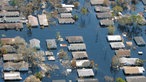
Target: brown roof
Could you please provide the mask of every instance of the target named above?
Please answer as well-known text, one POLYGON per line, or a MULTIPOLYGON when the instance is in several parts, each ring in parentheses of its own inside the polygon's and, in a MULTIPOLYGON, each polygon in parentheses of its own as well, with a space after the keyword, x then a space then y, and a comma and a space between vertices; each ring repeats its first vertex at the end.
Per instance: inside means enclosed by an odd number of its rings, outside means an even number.
POLYGON ((2 38, 0 39, 2 44, 8 44, 6 45, 13 44, 14 44, 15 40, 14 38, 2 38))
POLYGON ((119 57, 126 57, 124 56, 128 57, 132 54, 129 53, 132 51, 124 49, 118 49, 120 50, 115 50, 116 55, 119 57))

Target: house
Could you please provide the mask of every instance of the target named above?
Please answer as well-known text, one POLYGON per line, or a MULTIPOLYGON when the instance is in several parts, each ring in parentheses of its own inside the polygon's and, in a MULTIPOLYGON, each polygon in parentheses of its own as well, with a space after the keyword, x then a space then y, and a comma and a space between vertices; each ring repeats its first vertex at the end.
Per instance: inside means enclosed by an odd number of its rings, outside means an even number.
POLYGON ((134 40, 138 46, 144 46, 146 44, 143 38, 139 36, 138 37, 134 37, 134 40))
POLYGON ((110 11, 110 7, 99 6, 95 6, 95 11, 98 12, 109 12, 110 11))
POLYGON ((100 20, 100 25, 103 26, 109 26, 114 25, 114 21, 109 19, 104 19, 100 20))
POLYGON ((47 46, 47 48, 50 49, 56 49, 57 47, 56 40, 54 39, 48 39, 46 40, 47 46))
POLYGON ((110 45, 112 49, 120 49, 125 48, 125 46, 123 42, 110 42, 110 45))
POLYGON ((3 60, 6 61, 19 61, 23 60, 23 58, 22 54, 3 54, 3 60))
POLYGON ((39 40, 35 38, 30 40, 29 39, 30 45, 30 47, 38 49, 40 49, 40 40, 39 40))
POLYGON ((3 65, 3 70, 6 71, 28 71, 29 66, 27 62, 23 61, 17 63, 9 62, 5 62, 3 65))
POLYGON ((13 45, 15 42, 15 38, 2 38, 0 39, 1 43, 1 44, 6 45, 13 45))
POLYGON ((68 46, 68 50, 73 51, 81 51, 86 50, 86 45, 84 43, 80 43, 78 44, 71 44, 68 46))
POLYGON ((28 17, 28 23, 33 27, 38 26, 38 21, 37 17, 30 15, 28 17))
POLYGON ((4 72, 4 80, 12 80, 10 81, 15 80, 21 80, 23 78, 20 76, 20 72, 4 72))
POLYGON ((79 79, 81 78, 77 79, 77 82, 98 82, 98 79, 92 78, 91 78, 79 79))
POLYGON ((106 18, 112 18, 112 16, 111 12, 101 12, 103 13, 98 13, 96 14, 97 18, 101 19, 106 18))
POLYGON ((146 5, 146 0, 142 0, 143 4, 146 5))
POLYGON ((8 17, 18 17, 20 15, 18 11, 10 11, 12 12, 8 11, 4 11, 4 10, 0 12, 0 17, 5 17, 3 16, 8 17))
POLYGON ((76 21, 71 18, 58 18, 59 25, 60 24, 72 24, 76 21))
POLYGON ((94 73, 92 69, 77 69, 78 77, 94 77, 94 73))
POLYGON ((146 81, 146 77, 144 76, 127 76, 126 79, 127 82, 145 82, 146 81))
POLYGON ((123 69, 125 74, 128 75, 132 75, 143 74, 145 70, 144 67, 132 67, 124 66, 123 69))
POLYGON ((87 52, 83 51, 79 51, 75 52, 72 52, 73 59, 78 59, 76 60, 81 59, 87 59, 88 57, 87 52))
POLYGON ((66 39, 69 43, 82 43, 83 41, 83 37, 81 36, 67 36, 66 39))
POLYGON ((119 35, 107 35, 107 40, 110 42, 121 42, 122 41, 122 37, 119 35))
POLYGON ((115 50, 115 54, 119 57, 130 57, 131 55, 131 51, 130 50, 122 49, 118 49, 120 50, 115 50))
POLYGON ((66 80, 52 80, 52 82, 66 82, 66 80))
POLYGON ((45 51, 46 56, 53 56, 54 55, 53 52, 47 51, 45 51))
POLYGON ((60 5, 64 8, 74 8, 74 5, 70 5, 62 4, 60 5))
POLYGON ((48 56, 48 60, 53 61, 55 60, 55 56, 48 56))
POLYGON ((119 58, 119 62, 121 63, 121 65, 129 66, 127 65, 131 66, 136 65, 136 61, 140 58, 127 58, 121 57, 123 58, 119 58))
POLYGON ((13 47, 15 46, 7 45, 3 45, 0 49, 3 49, 7 51, 7 53, 16 53, 16 48, 13 47))
POLYGON ((69 18, 73 17, 71 13, 60 13, 60 17, 63 18, 69 18))
POLYGON ((39 24, 42 26, 48 26, 48 20, 46 14, 41 14, 43 15, 38 15, 39 24))
POLYGON ((81 68, 85 67, 83 68, 87 67, 85 68, 90 67, 91 67, 90 64, 91 66, 90 60, 76 60, 76 67, 81 68))
POLYGON ((71 8, 57 8, 58 13, 69 13, 74 9, 71 8))
POLYGON ((4 17, 0 18, 0 23, 21 23, 21 21, 22 17, 4 17))
POLYGON ((22 29, 23 28, 23 24, 21 23, 0 23, 0 30, 5 29, 16 29, 14 30, 22 29))
POLYGON ((105 0, 90 0, 91 5, 103 5, 104 1, 105 0))

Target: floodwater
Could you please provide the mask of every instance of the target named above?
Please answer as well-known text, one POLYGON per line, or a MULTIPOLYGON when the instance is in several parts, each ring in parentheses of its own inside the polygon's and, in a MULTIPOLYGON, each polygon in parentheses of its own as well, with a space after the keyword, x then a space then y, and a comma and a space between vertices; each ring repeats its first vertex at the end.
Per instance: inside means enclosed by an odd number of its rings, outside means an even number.
MULTIPOLYGON (((107 32, 107 28, 103 28, 99 26, 99 21, 96 17, 96 14, 94 10, 94 7, 90 7, 90 13, 85 16, 79 14, 81 13, 73 12, 79 15, 79 19, 75 24, 71 24, 59 25, 60 24, 50 26, 43 29, 40 29, 40 27, 32 29, 31 33, 29 33, 25 25, 24 28, 22 31, 9 30, 6 31, 2 30, 1 29, 0 34, 5 34, 7 38, 8 37, 22 36, 28 43, 30 39, 35 38, 39 39, 41 42, 41 49, 43 50, 47 50, 46 43, 45 39, 51 39, 56 37, 56 32, 60 32, 61 35, 64 39, 66 35, 67 36, 83 36, 85 44, 86 44, 87 50, 88 55, 90 60, 94 60, 97 65, 98 63, 98 69, 96 73, 95 71, 95 78, 98 78, 99 82, 104 82, 104 76, 109 75, 107 76, 116 77, 120 77, 125 78, 125 77, 122 70, 121 70, 115 74, 111 72, 110 68, 111 60, 114 55, 114 50, 111 50, 110 46, 106 39, 107 32), (82 24, 82 23, 84 23, 83 27, 82 24)), ((47 63, 53 63, 59 65, 59 66, 61 70, 55 70, 55 72, 52 72, 50 78, 46 77, 41 80, 44 82, 50 82, 54 79, 66 79, 67 81, 68 82, 68 80, 72 80, 72 82, 75 82, 78 77, 77 78, 77 74, 76 70, 74 70, 67 76, 66 76, 62 74, 62 70, 64 70, 64 68, 60 66, 60 64, 58 60, 53 62, 46 60, 47 63)), ((131 57, 137 57, 146 60, 146 54, 145 56, 146 51, 146 47, 137 47, 137 49, 136 50, 132 50, 131 57), (143 51, 144 54, 142 55, 138 55, 137 53, 139 50, 143 51)), ((143 7, 142 3, 139 3, 138 5, 138 9, 135 11, 143 11, 142 8, 143 7)), ((21 75, 23 78, 22 82, 29 74, 24 72, 21 75)), ((145 26, 141 28, 143 29, 142 35, 146 42, 146 37, 144 33, 145 26)), ((57 50, 53 50, 55 56, 57 57, 57 55, 56 55, 60 48, 58 43, 58 47, 57 50)), ((84 0, 79 0, 81 4, 80 8, 82 5, 83 7, 84 0)), ((120 34, 122 33, 117 30, 116 30, 115 34, 120 34)), ((4 79, 0 78, 0 81, 3 82, 3 80, 4 79)), ((61 43, 68 43, 65 41, 61 43)), ((127 40, 124 36, 123 39, 124 37, 127 42, 128 38, 127 40)), ((134 45, 135 45, 134 41, 132 40, 134 45)), ((67 48, 63 48, 66 50, 67 52, 67 48)), ((144 64, 144 67, 146 67, 146 64, 144 64)), ((71 55, 69 51, 68 50, 70 56, 71 55)), ((145 75, 146 75, 145 71, 144 74, 145 75)), ((2 67, 1 68, 2 70, 2 67)))

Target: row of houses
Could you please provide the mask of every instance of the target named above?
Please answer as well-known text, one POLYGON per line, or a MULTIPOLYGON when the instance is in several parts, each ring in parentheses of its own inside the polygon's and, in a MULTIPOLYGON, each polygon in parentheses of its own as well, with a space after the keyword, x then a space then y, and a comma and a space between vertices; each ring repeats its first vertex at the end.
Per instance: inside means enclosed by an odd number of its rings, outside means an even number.
MULTIPOLYGON (((8 53, 6 55, 4 52, 3 57, 3 76, 4 80, 12 80, 10 81, 16 80, 20 80, 22 79, 21 74, 21 72, 27 72, 29 69, 29 64, 27 62, 23 61, 24 57, 23 59, 24 55, 23 57, 22 54, 20 54, 16 53, 16 49, 14 45, 16 44, 16 39, 14 38, 1 38, 0 41, 1 41, 2 47, 0 49, 4 50, 8 53)), ((18 45, 24 44, 22 43, 18 43, 18 45)))
MULTIPOLYGON (((110 42, 110 45, 112 49, 118 49, 116 50, 115 50, 115 54, 118 58, 120 65, 120 66, 122 69, 126 77, 126 81, 129 82, 144 82, 145 78, 146 79, 145 75, 144 77, 143 74, 145 71, 144 67, 143 66, 142 60, 138 58, 131 58, 131 50, 129 49, 125 49, 124 43, 121 41, 123 41, 121 36, 119 35, 108 35, 107 38, 108 42, 110 42), (116 43, 116 45, 113 45, 113 43, 116 43)), ((136 37, 134 37, 134 42, 135 40, 136 45, 140 46, 144 46, 145 44, 145 42, 142 37, 138 36, 136 37)))
POLYGON ((69 5, 63 4, 62 3, 61 8, 56 9, 58 10, 58 13, 60 16, 58 19, 59 24, 72 24, 76 21, 73 19, 72 11, 74 7, 74 5, 69 5))
POLYGON ((19 29, 23 29, 23 27, 24 17, 20 16, 20 15, 19 11, 9 11, 3 10, 1 11, 0 12, 0 29, 14 29, 18 30, 19 29))
POLYGON ((66 39, 70 45, 68 46, 68 50, 71 51, 72 57, 72 58, 76 60, 75 63, 76 63, 76 67, 78 76, 77 82, 87 82, 85 81, 90 82, 97 82, 99 81, 95 78, 94 77, 95 75, 93 69, 92 69, 90 60, 88 59, 88 55, 86 51, 86 46, 85 44, 82 36, 67 36, 66 39))
POLYGON ((100 18, 100 25, 103 26, 107 26, 114 25, 114 21, 112 19, 112 14, 110 10, 110 7, 108 6, 103 6, 104 2, 104 0, 97 0, 99 1, 95 0, 90 0, 91 5, 96 7, 94 8, 96 9, 94 9, 97 14, 96 15, 99 20, 100 18))

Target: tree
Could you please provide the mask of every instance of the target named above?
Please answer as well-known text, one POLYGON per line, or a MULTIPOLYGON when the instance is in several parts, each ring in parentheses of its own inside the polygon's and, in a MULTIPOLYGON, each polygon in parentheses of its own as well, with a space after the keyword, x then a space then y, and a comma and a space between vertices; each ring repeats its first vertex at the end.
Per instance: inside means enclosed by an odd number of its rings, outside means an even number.
POLYGON ((111 24, 108 28, 108 34, 113 35, 115 31, 115 27, 112 25, 111 24))
POLYGON ((111 67, 114 69, 118 69, 120 66, 120 64, 118 56, 114 55, 112 59, 111 67))
POLYGON ((76 2, 73 3, 76 9, 77 8, 78 8, 80 4, 77 0, 76 2))
POLYGON ((118 12, 122 12, 123 10, 124 9, 120 6, 117 6, 113 7, 113 10, 116 16, 118 13, 118 12))
POLYGON ((41 82, 39 79, 32 75, 28 77, 23 81, 26 82, 41 82))
POLYGON ((74 59, 72 59, 71 63, 71 67, 76 68, 76 60, 74 59))
POLYGON ((104 76, 104 78, 105 82, 114 82, 114 78, 109 76, 104 76))
POLYGON ((108 6, 109 6, 110 3, 109 0, 104 0, 103 5, 108 6))
POLYGON ((60 32, 56 32, 56 38, 58 41, 61 37, 60 32))
POLYGON ((84 15, 86 15, 88 12, 87 8, 83 7, 81 9, 81 13, 84 15))
POLYGON ((141 66, 144 64, 144 61, 140 59, 137 59, 135 63, 136 65, 141 66))
POLYGON ((61 60, 62 59, 67 56, 67 52, 65 52, 62 48, 59 52, 58 56, 61 60))
POLYGON ((41 72, 37 72, 35 75, 35 77, 41 80, 43 77, 41 72))
POLYGON ((74 20, 78 20, 79 16, 78 18, 78 15, 74 15, 73 18, 74 20))
POLYGON ((126 81, 119 77, 117 79, 116 77, 116 82, 126 82, 126 81))

